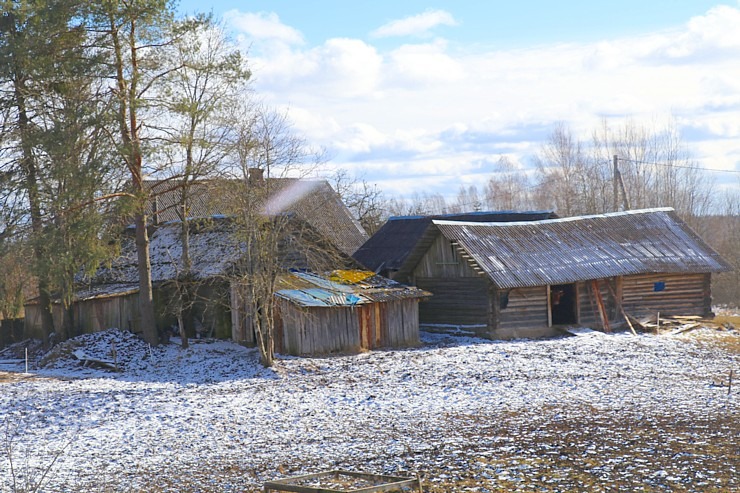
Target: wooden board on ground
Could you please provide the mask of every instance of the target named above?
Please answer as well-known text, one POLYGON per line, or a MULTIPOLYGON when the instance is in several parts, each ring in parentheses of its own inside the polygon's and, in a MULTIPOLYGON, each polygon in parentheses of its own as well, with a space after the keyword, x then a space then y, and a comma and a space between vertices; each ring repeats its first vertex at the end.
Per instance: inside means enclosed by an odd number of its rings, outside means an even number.
POLYGON ((592 335, 590 336, 599 335, 603 335, 603 332, 593 330, 593 329, 585 327, 567 327, 562 330, 572 335, 579 336, 583 336, 592 335))
POLYGON ((114 370, 118 370, 117 366, 115 362, 111 360, 106 360, 92 357, 80 350, 77 350, 72 353, 82 364, 85 367, 100 367, 114 370))
POLYGON ((409 491, 409 489, 422 493, 421 481, 418 476, 415 478, 407 477, 391 476, 340 470, 332 470, 320 473, 297 476, 265 482, 263 488, 264 493, 276 492, 315 493, 372 493, 409 491))

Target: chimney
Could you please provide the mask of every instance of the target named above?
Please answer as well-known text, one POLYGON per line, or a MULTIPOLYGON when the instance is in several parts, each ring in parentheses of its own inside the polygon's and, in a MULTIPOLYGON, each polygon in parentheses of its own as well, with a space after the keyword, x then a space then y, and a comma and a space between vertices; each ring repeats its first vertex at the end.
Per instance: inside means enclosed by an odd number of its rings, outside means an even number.
POLYGON ((260 168, 248 168, 248 180, 250 184, 259 184, 264 182, 264 170, 260 168))
POLYGON ((153 217, 153 223, 155 226, 159 225, 159 197, 158 195, 154 195, 153 200, 153 211, 152 215, 153 217))

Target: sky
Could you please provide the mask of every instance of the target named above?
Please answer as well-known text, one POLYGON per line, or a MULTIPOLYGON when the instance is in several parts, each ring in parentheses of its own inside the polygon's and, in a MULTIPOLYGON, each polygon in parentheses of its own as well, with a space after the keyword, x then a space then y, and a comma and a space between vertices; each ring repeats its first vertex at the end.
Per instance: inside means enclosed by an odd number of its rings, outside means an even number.
POLYGON ((726 172, 707 171, 720 187, 740 188, 740 2, 695 0, 547 1, 446 1, 422 0, 349 2, 336 0, 295 1, 291 0, 221 1, 212 6, 191 0, 182 0, 178 6, 183 15, 212 10, 247 54, 253 74, 253 89, 266 105, 287 112, 296 132, 313 145, 326 148, 330 168, 342 168, 382 189, 387 196, 406 197, 425 192, 454 197, 461 185, 484 185, 501 156, 508 158, 522 169, 531 169, 533 158, 558 124, 564 124, 585 141, 604 120, 616 127, 629 120, 653 128, 675 123, 692 157, 702 167, 726 172))

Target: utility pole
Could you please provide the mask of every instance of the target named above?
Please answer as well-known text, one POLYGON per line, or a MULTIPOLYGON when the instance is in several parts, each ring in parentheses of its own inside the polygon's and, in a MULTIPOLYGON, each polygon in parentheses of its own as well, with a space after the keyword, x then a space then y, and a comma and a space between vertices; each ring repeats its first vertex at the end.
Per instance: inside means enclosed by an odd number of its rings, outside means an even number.
POLYGON ((618 211, 619 203, 619 182, 618 155, 615 154, 613 157, 613 211, 616 212, 618 211))
POLYGON ((613 155, 613 162, 614 175, 613 180, 613 209, 615 212, 619 211, 619 194, 621 189, 622 199, 622 210, 630 210, 631 207, 625 186, 620 172, 618 166, 618 162, 619 160, 618 155, 613 155))

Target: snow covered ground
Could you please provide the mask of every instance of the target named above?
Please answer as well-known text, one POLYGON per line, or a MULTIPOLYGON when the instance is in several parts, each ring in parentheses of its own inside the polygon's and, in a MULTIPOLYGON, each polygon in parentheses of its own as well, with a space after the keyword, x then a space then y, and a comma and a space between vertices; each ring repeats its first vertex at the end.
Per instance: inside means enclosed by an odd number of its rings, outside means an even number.
POLYGON ((273 369, 261 368, 256 351, 226 342, 195 342, 187 351, 174 344, 152 349, 128 333, 113 330, 79 338, 58 347, 30 377, 0 378, 0 491, 6 492, 43 479, 45 492, 219 491, 226 492, 260 491, 263 480, 336 468, 388 474, 421 473, 427 491, 740 491, 740 434, 738 390, 727 393, 728 371, 740 372, 740 355, 724 343, 739 344, 737 332, 696 331, 678 336, 663 336, 595 333, 547 340, 499 342, 425 334, 421 348, 322 358, 279 358, 273 369), (71 354, 77 348, 99 359, 110 359, 113 346, 120 373, 83 367, 71 354))

